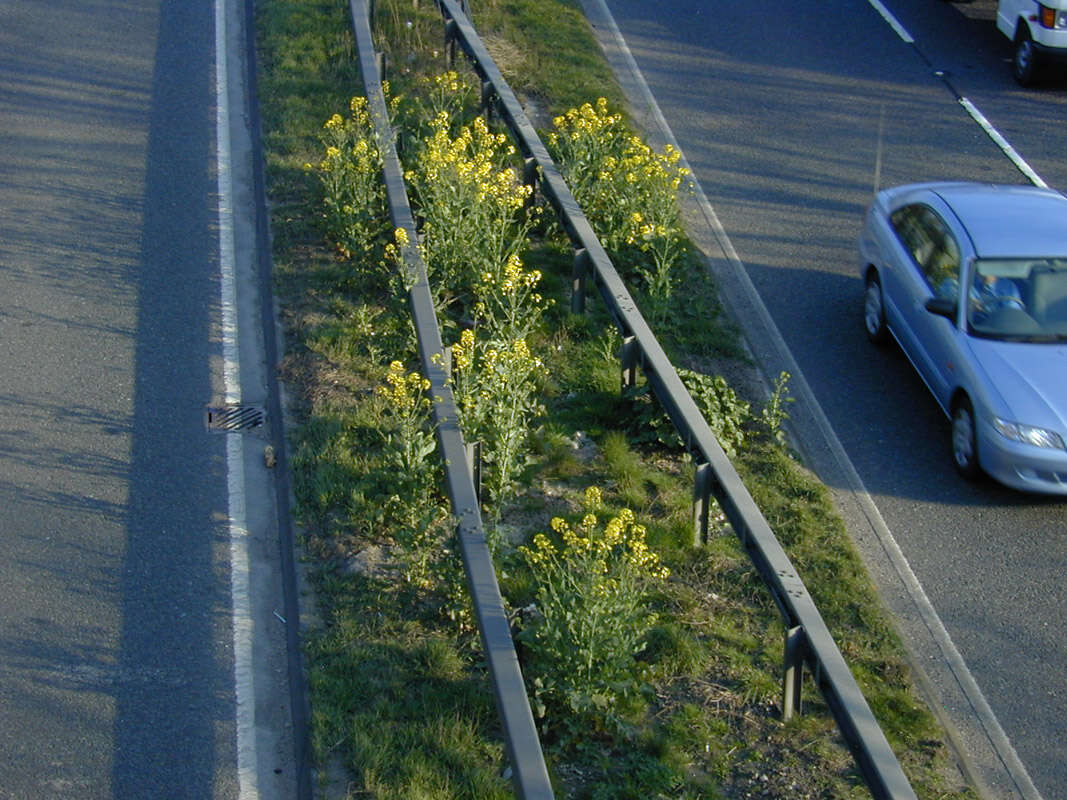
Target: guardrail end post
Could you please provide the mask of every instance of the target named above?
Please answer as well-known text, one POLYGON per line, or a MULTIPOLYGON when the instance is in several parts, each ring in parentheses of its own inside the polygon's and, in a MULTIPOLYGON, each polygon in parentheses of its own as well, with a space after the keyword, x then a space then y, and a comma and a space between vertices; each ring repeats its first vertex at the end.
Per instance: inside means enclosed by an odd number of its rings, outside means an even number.
POLYGON ((693 498, 693 510, 694 530, 693 545, 696 549, 706 543, 709 527, 710 508, 712 500, 711 494, 712 476, 711 465, 705 461, 696 464, 693 498))
POLYGON ((628 335, 623 338, 620 350, 621 382, 621 391, 636 386, 638 358, 639 350, 636 337, 632 335, 628 335))
POLYGON ((803 664, 804 632, 802 627, 798 626, 788 629, 785 634, 782 715, 784 721, 788 721, 796 714, 802 713, 802 699, 801 695, 803 675, 803 664))
POLYGON ((589 256, 587 251, 583 248, 579 248, 575 253, 573 264, 572 277, 571 311, 575 314, 582 314, 585 310, 585 295, 589 256))

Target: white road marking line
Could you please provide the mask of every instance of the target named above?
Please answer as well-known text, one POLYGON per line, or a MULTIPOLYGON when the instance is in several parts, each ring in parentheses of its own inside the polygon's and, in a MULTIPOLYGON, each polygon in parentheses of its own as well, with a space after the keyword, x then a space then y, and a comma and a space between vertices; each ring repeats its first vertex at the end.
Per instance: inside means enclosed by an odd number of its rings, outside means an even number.
MULTIPOLYGON (((233 638, 236 744, 238 790, 240 800, 256 800, 258 796, 258 762, 255 738, 255 708, 252 681, 252 629, 248 557, 243 436, 226 435, 226 460, 229 521, 231 594, 233 638)), ((222 323, 223 384, 226 403, 241 403, 241 394, 235 270, 235 245, 231 156, 227 34, 227 18, 228 0, 215 0, 216 141, 220 278, 220 300, 222 323)))
MULTIPOLYGON (((976 106, 966 97, 959 97, 959 103, 990 138, 1027 178, 1036 186, 1043 188, 1048 188, 1047 184, 1030 166, 1013 147, 991 124, 976 106)), ((869 4, 874 8, 893 29, 903 41, 909 44, 915 44, 915 40, 889 10, 878 0, 868 0, 869 4)), ((944 77, 944 72, 938 71, 934 73, 939 77, 944 77)))
POLYGON ((878 0, 868 0, 869 4, 879 13, 905 43, 913 44, 914 40, 912 36, 886 7, 878 0))
POLYGON ((1019 154, 1014 148, 992 125, 975 105, 965 97, 960 97, 959 103, 992 140, 1027 178, 1036 186, 1043 188, 1048 188, 1047 184, 1030 166, 1019 154))

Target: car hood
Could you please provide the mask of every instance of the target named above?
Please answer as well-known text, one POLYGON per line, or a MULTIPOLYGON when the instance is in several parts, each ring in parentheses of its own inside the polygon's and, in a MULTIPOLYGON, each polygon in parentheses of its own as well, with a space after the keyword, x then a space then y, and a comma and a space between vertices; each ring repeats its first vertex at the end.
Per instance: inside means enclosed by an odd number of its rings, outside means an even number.
POLYGON ((972 337, 970 345, 976 364, 985 374, 985 385, 995 387, 1003 408, 993 408, 994 413, 1010 415, 1010 421, 1043 427, 1063 433, 1067 432, 1067 344, 1051 344, 1006 342, 972 337))

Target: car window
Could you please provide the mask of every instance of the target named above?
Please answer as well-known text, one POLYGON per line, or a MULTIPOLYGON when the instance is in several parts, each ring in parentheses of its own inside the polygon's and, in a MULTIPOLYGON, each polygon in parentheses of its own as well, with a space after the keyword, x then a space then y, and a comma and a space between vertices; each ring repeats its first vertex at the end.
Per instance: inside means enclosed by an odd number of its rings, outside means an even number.
POLYGON ((947 226, 934 210, 925 204, 917 203, 904 206, 892 213, 890 219, 891 225, 904 246, 908 250, 926 281, 939 296, 957 298, 958 292, 961 259, 959 245, 947 226))
POLYGON ((975 261, 967 311, 968 329, 971 334, 985 338, 1059 343, 1067 340, 1067 258, 1045 258, 1041 259, 980 259, 975 261))

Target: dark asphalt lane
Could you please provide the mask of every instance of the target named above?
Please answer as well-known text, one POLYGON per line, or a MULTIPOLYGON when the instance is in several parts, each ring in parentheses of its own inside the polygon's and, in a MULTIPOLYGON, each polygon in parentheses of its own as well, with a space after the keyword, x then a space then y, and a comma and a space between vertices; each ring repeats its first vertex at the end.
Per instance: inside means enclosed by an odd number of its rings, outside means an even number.
POLYGON ((1045 800, 1067 798, 1067 761, 1063 753, 1067 704, 1067 641, 1060 622, 1067 595, 1062 577, 1067 563, 1067 502, 1016 494, 987 482, 972 486, 958 479, 950 465, 947 422, 897 349, 875 350, 863 339, 855 241, 863 211, 873 189, 881 137, 881 186, 930 179, 1026 180, 961 108, 952 90, 970 97, 1050 185, 1067 189, 1067 82, 1052 82, 1031 93, 1014 86, 1005 60, 1011 49, 980 18, 992 8, 990 0, 955 6, 921 0, 901 0, 900 19, 917 41, 918 50, 904 43, 866 1, 746 4, 668 0, 654 4, 612 0, 608 4, 635 59, 767 308, 883 516, 1045 800), (948 83, 933 73, 947 70, 948 83))
POLYGON ((214 158, 213 5, 209 0, 22 0, 0 3, 0 583, 0 798, 223 798, 236 796, 224 439, 205 433, 202 410, 217 389, 218 296, 214 158))

